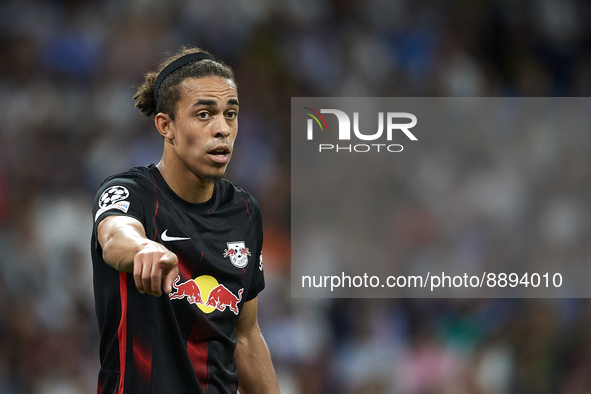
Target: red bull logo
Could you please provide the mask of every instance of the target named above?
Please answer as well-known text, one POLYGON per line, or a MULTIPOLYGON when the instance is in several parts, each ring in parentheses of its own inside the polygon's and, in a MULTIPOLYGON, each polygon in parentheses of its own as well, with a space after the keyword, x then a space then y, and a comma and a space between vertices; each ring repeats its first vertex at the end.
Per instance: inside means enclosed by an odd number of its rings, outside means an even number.
POLYGON ((241 300, 243 289, 238 290, 238 298, 223 285, 220 284, 210 292, 206 306, 214 307, 223 312, 228 306, 237 316, 238 312, 238 308, 237 305, 241 300))
POLYGON ((182 283, 177 286, 177 284, 180 280, 180 276, 177 276, 173 284, 173 288, 177 290, 176 293, 171 293, 169 296, 170 299, 181 299, 187 297, 188 303, 199 304, 203 304, 203 302, 200 289, 196 282, 192 279, 182 283))
POLYGON ((237 251, 234 249, 229 249, 231 250, 225 249, 224 252, 223 257, 226 258, 226 257, 233 256, 237 254, 237 251))
POLYGON ((175 280, 172 287, 177 291, 168 295, 171 300, 186 298, 189 303, 197 305, 204 313, 210 313, 216 310, 223 312, 228 308, 235 314, 238 315, 239 311, 238 305, 242 297, 243 289, 240 289, 237 296, 221 283, 220 285, 214 277, 207 275, 203 275, 193 279, 191 279, 179 284, 180 280, 180 275, 175 280))

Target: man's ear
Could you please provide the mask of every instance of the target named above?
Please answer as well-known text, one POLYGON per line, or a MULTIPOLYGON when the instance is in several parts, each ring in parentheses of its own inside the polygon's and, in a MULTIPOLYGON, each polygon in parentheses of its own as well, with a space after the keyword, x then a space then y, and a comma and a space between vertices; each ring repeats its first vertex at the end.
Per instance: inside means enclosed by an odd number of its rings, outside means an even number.
POLYGON ((160 112, 155 117, 155 125, 159 132, 165 139, 172 140, 175 138, 173 127, 174 121, 170 117, 170 116, 164 113, 160 112))

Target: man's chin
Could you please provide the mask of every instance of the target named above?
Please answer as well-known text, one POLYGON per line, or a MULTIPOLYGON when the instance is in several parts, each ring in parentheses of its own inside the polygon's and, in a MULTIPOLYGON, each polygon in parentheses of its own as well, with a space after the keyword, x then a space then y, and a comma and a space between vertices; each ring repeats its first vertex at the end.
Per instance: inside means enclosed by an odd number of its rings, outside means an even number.
POLYGON ((225 174, 224 172, 223 174, 219 175, 198 175, 198 178, 203 182, 207 184, 214 184, 218 183, 224 178, 225 174))
POLYGON ((197 177, 203 182, 207 184, 215 184, 220 182, 226 175, 226 171, 227 163, 214 163, 213 168, 210 168, 209 171, 205 170, 205 171, 194 172, 197 177))

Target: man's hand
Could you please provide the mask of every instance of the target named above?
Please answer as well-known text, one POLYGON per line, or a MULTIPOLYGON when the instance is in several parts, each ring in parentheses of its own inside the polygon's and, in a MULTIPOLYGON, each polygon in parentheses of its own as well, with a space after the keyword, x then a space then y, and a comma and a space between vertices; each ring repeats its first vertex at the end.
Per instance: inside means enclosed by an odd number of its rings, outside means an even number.
POLYGON ((120 272, 133 273, 135 284, 140 293, 153 295, 158 297, 162 295, 162 287, 167 295, 172 291, 172 283, 178 275, 178 257, 162 245, 147 238, 142 224, 136 219, 125 216, 109 216, 100 222, 97 228, 98 241, 103 249, 103 258, 106 263, 120 272))
POLYGON ((135 283, 138 290, 141 294, 150 294, 160 298, 162 287, 167 295, 172 292, 172 283, 179 274, 177 266, 178 262, 177 256, 160 244, 154 242, 144 246, 134 257, 133 268, 133 274, 135 283))

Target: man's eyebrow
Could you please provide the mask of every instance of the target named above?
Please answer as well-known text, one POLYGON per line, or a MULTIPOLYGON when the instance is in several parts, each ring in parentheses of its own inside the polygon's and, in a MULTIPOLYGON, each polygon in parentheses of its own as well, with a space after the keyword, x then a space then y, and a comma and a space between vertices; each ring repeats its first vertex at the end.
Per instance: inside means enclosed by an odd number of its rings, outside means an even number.
POLYGON ((207 99, 200 99, 193 105, 196 106, 217 106, 217 102, 215 100, 207 99))
MULTIPOLYGON (((196 106, 208 106, 217 107, 217 101, 209 99, 200 99, 193 105, 196 106)), ((239 101, 236 99, 230 99, 227 101, 227 105, 234 105, 239 106, 239 101)))

